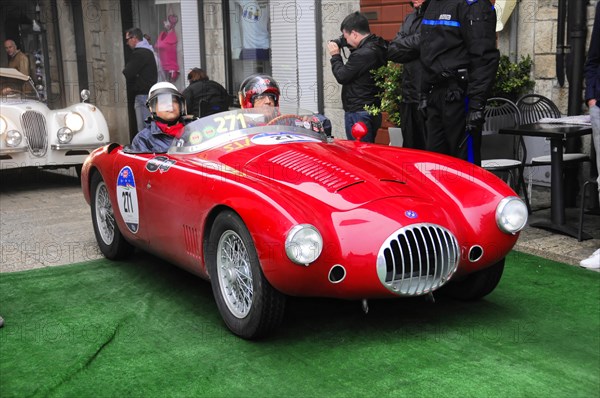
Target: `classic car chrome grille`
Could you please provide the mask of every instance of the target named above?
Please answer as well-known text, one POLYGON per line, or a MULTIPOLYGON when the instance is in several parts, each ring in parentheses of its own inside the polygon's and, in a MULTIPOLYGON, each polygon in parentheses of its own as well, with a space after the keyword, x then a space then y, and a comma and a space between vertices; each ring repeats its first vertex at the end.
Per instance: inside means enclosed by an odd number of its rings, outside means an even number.
POLYGON ((34 111, 27 111, 21 115, 21 122, 30 152, 35 156, 40 157, 45 155, 47 151, 48 141, 48 136, 45 119, 41 113, 34 111))
POLYGON ((379 251, 377 261, 377 273, 382 284, 395 294, 403 296, 416 296, 426 294, 437 289, 447 282, 456 270, 459 259, 459 249, 457 241, 449 230, 434 224, 421 223, 401 228, 388 237, 379 251))

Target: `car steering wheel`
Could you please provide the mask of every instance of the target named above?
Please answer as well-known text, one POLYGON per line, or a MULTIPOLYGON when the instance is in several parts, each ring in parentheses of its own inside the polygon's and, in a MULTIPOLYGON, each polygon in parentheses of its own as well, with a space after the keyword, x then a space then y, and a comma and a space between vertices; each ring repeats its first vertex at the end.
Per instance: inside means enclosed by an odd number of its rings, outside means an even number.
POLYGON ((285 114, 278 116, 273 119, 267 123, 268 127, 270 125, 272 125, 281 120, 286 119, 293 119, 291 118, 302 120, 302 116, 295 114, 285 114))

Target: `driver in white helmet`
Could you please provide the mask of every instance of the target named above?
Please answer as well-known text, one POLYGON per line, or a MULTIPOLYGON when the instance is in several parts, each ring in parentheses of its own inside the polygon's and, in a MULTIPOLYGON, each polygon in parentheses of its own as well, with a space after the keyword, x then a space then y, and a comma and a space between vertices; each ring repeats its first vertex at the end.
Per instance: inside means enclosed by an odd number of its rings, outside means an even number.
POLYGON ((152 86, 149 91, 146 105, 149 110, 151 115, 146 124, 146 127, 135 136, 129 148, 130 151, 135 152, 165 153, 169 149, 174 138, 178 138, 183 134, 185 123, 191 119, 187 118, 186 104, 183 96, 172 83, 164 82, 159 82, 152 86))

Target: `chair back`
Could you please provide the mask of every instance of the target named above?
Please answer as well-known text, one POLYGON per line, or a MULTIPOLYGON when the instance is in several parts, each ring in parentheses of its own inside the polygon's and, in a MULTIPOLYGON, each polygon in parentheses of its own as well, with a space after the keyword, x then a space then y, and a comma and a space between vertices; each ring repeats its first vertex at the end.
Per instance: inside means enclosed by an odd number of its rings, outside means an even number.
POLYGON ((503 128, 509 128, 518 126, 521 122, 521 117, 520 112, 515 103, 507 99, 498 97, 488 99, 484 113, 485 117, 485 122, 482 131, 482 142, 481 153, 482 159, 494 159, 499 158, 522 159, 524 149, 521 136, 504 134, 498 134, 499 130, 503 128))
POLYGON ((557 106, 548 98, 538 94, 529 94, 520 98, 517 102, 517 106, 521 114, 521 119, 523 124, 527 124, 534 123, 543 118, 560 118, 561 114, 557 106))

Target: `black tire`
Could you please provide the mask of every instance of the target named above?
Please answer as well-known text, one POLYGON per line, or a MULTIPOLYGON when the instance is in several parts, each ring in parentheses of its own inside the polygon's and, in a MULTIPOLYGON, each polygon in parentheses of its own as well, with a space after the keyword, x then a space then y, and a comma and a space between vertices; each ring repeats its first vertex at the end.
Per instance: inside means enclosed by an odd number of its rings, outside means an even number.
POLYGON ((480 271, 468 275, 463 279, 456 281, 451 281, 439 291, 450 297, 460 300, 469 301, 478 300, 491 293, 497 286, 503 274, 505 259, 502 259, 493 265, 480 271))
POLYGON ((133 252, 134 248, 130 243, 126 241, 119 229, 115 219, 114 213, 107 186, 99 173, 94 173, 91 182, 91 209, 94 231, 99 248, 103 255, 108 259, 115 260, 125 258, 133 252))
POLYGON ((283 318, 286 300, 285 296, 273 288, 264 277, 251 235, 240 217, 232 211, 225 211, 218 215, 211 230, 206 252, 206 262, 216 303, 219 311, 228 328, 235 334, 246 339, 256 339, 264 336, 279 326, 283 318))

